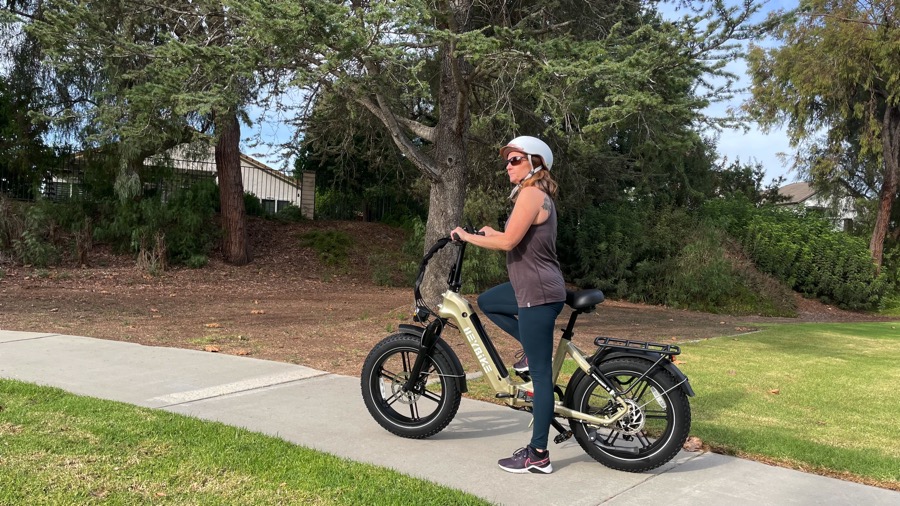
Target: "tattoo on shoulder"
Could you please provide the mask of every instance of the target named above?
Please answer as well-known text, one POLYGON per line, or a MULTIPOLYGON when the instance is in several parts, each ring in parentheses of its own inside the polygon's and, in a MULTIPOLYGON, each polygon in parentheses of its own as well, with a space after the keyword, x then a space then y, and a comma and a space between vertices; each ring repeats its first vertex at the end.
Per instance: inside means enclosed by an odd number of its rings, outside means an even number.
POLYGON ((551 198, 547 195, 544 195, 544 200, 542 205, 542 209, 547 210, 545 211, 550 212, 552 204, 552 202, 551 198))

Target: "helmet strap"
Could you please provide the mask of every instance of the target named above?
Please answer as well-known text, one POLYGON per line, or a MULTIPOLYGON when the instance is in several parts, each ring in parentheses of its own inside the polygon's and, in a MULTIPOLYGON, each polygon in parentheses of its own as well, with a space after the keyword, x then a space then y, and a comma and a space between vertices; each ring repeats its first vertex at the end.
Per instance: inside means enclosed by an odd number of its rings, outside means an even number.
MULTIPOLYGON (((537 166, 532 168, 530 172, 513 188, 508 198, 508 199, 512 200, 518 193, 521 189, 523 183, 535 175, 539 171, 544 168, 541 164, 537 166)), ((529 155, 529 161, 531 161, 531 155, 529 155)))

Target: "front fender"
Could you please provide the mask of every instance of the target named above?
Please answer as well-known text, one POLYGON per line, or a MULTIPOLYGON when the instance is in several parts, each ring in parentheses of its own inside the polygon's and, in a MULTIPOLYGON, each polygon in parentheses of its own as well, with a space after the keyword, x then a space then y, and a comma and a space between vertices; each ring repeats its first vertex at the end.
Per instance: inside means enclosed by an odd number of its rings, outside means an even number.
MULTIPOLYGON (((458 389, 463 393, 467 392, 467 382, 464 369, 457 355, 450 345, 443 340, 439 335, 434 346, 449 359, 453 368, 455 369, 453 373, 457 383, 458 389)), ((426 328, 418 326, 406 324, 402 324, 398 326, 400 333, 411 335, 421 339, 426 328)))

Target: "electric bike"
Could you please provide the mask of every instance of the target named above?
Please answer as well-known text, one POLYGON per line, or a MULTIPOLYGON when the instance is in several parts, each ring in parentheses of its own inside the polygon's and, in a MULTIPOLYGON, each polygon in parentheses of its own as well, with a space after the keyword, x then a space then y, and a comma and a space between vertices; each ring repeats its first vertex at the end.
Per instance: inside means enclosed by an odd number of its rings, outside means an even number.
MULTIPOLYGON (((642 472, 664 465, 678 453, 690 433, 691 415, 688 397, 695 396, 687 378, 674 364, 672 358, 680 353, 678 345, 650 343, 599 336, 593 342, 598 348, 588 356, 572 343, 575 324, 579 315, 593 312, 605 297, 599 289, 567 292, 566 304, 573 310, 555 351, 552 369, 555 397, 553 426, 558 432, 553 441, 558 444, 574 436, 583 450, 604 466, 623 471, 642 472), (559 375, 568 356, 578 366, 564 387, 559 384, 559 375)), ((361 373, 361 391, 368 411, 383 428, 398 436, 420 439, 436 435, 451 422, 467 389, 466 373, 453 349, 442 337, 447 328, 459 330, 473 353, 484 377, 502 402, 515 409, 531 411, 533 389, 527 371, 513 379, 470 303, 459 294, 466 243, 444 237, 436 242, 423 257, 414 288, 416 325, 399 325, 399 331, 378 343, 367 356, 361 373), (429 307, 419 291, 427 265, 435 254, 449 244, 456 248, 456 257, 448 276, 448 288, 436 310, 429 307)))

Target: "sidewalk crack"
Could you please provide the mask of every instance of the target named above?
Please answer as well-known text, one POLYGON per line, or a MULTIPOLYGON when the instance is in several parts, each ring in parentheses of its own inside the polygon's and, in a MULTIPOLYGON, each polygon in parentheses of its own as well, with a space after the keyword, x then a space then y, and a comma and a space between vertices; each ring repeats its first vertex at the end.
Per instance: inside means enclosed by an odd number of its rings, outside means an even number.
POLYGON ((607 498, 597 505, 598 506, 605 504, 641 486, 646 484, 650 481, 663 475, 677 468, 690 462, 706 453, 707 452, 699 452, 686 459, 673 465, 670 469, 667 469, 656 474, 650 475, 645 479, 607 498))
POLYGON ((280 381, 265 381, 265 378, 258 378, 194 390, 175 393, 148 399, 149 403, 158 402, 164 403, 155 409, 163 409, 218 398, 276 387, 331 375, 329 372, 319 371, 318 374, 306 375, 302 377, 285 379, 280 381))

